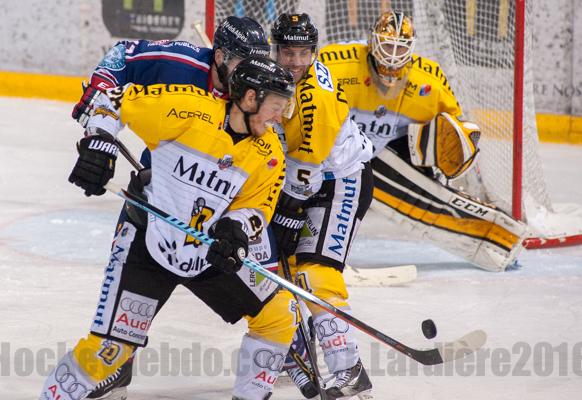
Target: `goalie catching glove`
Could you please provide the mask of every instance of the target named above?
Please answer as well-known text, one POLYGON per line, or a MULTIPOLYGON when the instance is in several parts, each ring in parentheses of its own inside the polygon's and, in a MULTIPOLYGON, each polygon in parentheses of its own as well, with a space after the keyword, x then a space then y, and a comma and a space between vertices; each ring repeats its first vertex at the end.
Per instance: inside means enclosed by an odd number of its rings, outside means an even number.
POLYGON ((242 228, 242 223, 227 217, 224 217, 217 221, 215 225, 210 230, 209 235, 215 240, 210 246, 205 260, 212 265, 228 273, 233 273, 238 271, 242 267, 243 261, 247 256, 248 252, 248 237, 242 228))
POLYGON ((77 147, 79 154, 77 161, 68 179, 72 183, 84 189, 86 196, 97 195, 101 195, 105 193, 104 185, 113 177, 118 151, 118 147, 115 143, 113 136, 106 132, 98 129, 98 134, 84 137, 77 143, 77 147))
POLYGON ((454 179, 460 177, 470 169, 474 162, 479 151, 477 147, 481 132, 477 125, 470 122, 463 121, 445 112, 439 113, 429 124, 409 124, 408 131, 409 148, 412 162, 417 167, 437 167, 449 179, 454 179))

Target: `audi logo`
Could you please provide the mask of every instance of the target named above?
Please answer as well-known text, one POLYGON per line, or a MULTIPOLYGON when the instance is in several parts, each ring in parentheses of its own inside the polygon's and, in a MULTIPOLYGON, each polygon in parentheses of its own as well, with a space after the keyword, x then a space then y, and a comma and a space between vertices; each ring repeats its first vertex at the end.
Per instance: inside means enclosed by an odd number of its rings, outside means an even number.
POLYGON ((125 311, 131 312, 136 315, 138 315, 149 318, 153 318, 155 311, 155 306, 150 304, 139 301, 131 298, 126 297, 121 300, 120 305, 121 309, 125 311))
POLYGON ((268 349, 262 349, 255 352, 254 359, 255 364, 261 368, 265 368, 271 371, 280 371, 283 365, 285 359, 285 355, 281 353, 274 353, 268 349))
POLYGON ((342 320, 336 317, 329 318, 331 319, 326 318, 316 322, 315 327, 317 334, 318 338, 320 341, 324 338, 337 334, 346 333, 349 328, 349 324, 342 320))
POLYGON ((70 372, 68 365, 62 364, 55 370, 55 379, 58 383, 62 391, 70 395, 71 398, 75 400, 79 400, 84 398, 92 391, 78 381, 76 376, 70 372))

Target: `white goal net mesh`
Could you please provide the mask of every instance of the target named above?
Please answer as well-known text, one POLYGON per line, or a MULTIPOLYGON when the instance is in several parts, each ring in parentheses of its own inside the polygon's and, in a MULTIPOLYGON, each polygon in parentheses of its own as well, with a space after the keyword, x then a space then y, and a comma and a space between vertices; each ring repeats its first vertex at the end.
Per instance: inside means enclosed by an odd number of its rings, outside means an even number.
MULTIPOLYGON (((513 157, 513 117, 515 2, 511 0, 490 0, 486 1, 470 0, 316 0, 267 0, 249 1, 227 0, 217 5, 216 22, 228 15, 248 15, 260 21, 268 31, 279 12, 307 12, 312 16, 320 31, 321 45, 337 41, 366 40, 369 29, 381 11, 391 7, 412 16, 418 38, 415 50, 418 54, 438 61, 444 70, 467 117, 478 124, 482 130, 480 162, 481 173, 488 192, 493 193, 497 204, 507 211, 511 212, 513 157)), ((533 70, 528 52, 532 49, 532 36, 529 30, 532 8, 529 0, 526 15, 525 67, 523 153, 523 198, 533 199, 535 203, 550 208, 550 200, 546 190, 538 147, 533 90, 533 70)))
MULTIPOLYGON (((412 16, 418 38, 415 51, 421 55, 438 61, 444 70, 467 117, 477 123, 482 129, 480 164, 482 176, 488 191, 492 192, 505 210, 509 212, 512 198, 513 144, 513 117, 515 2, 508 0, 479 1, 475 0, 394 0, 390 2, 381 0, 353 1, 331 1, 326 14, 324 41, 329 42, 366 39, 370 27, 379 13, 390 6, 412 16)), ((525 63, 524 108, 523 193, 532 197, 536 202, 549 208, 550 202, 546 189, 538 149, 538 139, 535 121, 535 108, 533 102, 533 67, 525 63)), ((532 48, 531 33, 526 31, 525 53, 532 48)), ((526 30, 532 13, 529 6, 526 15, 526 30)))

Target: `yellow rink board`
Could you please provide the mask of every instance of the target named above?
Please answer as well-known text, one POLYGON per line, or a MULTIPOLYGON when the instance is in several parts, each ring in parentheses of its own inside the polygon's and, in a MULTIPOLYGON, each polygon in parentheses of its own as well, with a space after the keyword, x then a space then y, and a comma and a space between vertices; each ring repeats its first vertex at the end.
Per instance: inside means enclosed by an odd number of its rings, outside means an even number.
MULTIPOLYGON (((64 76, 16 72, 0 71, 0 96, 8 96, 30 98, 39 98, 64 101, 73 103, 77 102, 82 93, 81 84, 87 77, 64 76)), ((545 142, 578 144, 582 144, 582 116, 559 115, 549 114, 537 114, 536 119, 540 140, 545 142)))
POLYGON ((82 81, 89 79, 86 77, 78 77, 15 72, 0 71, 0 96, 8 96, 30 98, 41 98, 45 99, 58 100, 75 103, 78 101, 82 93, 82 81))

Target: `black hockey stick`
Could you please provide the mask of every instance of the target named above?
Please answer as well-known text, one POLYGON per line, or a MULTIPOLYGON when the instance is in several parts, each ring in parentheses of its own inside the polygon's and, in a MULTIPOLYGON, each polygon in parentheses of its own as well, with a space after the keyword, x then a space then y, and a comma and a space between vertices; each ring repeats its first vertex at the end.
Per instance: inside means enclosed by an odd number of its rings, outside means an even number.
MULTIPOLYGON (((300 354, 292 347, 290 347, 289 353, 300 369, 308 376, 310 380, 316 387, 320 395, 321 400, 327 400, 327 396, 324 389, 321 388, 320 381, 321 377, 317 365, 317 356, 312 341, 308 341, 303 323, 302 321, 298 328, 302 339, 305 343, 308 359, 312 366, 311 368, 307 365, 300 354)), ((117 144, 122 155, 128 160, 131 165, 139 171, 145 168, 119 139, 116 139, 117 144)), ((283 269, 286 279, 292 282, 287 257, 281 252, 280 257, 282 261, 283 269)))
MULTIPOLYGON (((303 315, 301 315, 301 321, 298 327, 298 331, 301 338, 305 345, 308 359, 311 365, 311 368, 304 363, 299 363, 295 356, 293 357, 300 368, 304 371, 316 388, 320 396, 321 400, 327 400, 327 394, 321 384, 321 375, 317 363, 317 354, 312 334, 308 335, 306 328, 306 322, 303 315)), ((293 282, 287 256, 282 252, 280 252, 280 258, 285 279, 290 282, 293 282)), ((294 294, 295 299, 299 302, 298 296, 294 294)), ((300 355, 298 358, 303 361, 300 355)), ((299 303, 296 307, 300 307, 299 303)))
MULTIPOLYGON (((364 322, 280 277, 251 260, 245 259, 242 264, 306 300, 320 307, 364 332, 383 343, 406 355, 424 365, 434 365, 464 357, 482 347, 486 340, 486 332, 479 330, 473 331, 455 341, 442 344, 435 348, 426 350, 420 350, 409 347, 374 328, 364 322)), ((163 220, 176 228, 208 245, 214 241, 209 236, 191 227, 186 223, 174 217, 114 184, 111 182, 104 186, 108 190, 138 207, 163 220)))
POLYGON ((121 153, 128 161, 133 167, 139 171, 143 170, 145 168, 144 167, 135 157, 129 150, 120 140, 116 138, 115 141, 121 153))

